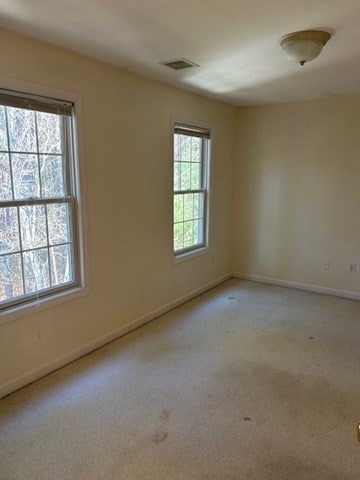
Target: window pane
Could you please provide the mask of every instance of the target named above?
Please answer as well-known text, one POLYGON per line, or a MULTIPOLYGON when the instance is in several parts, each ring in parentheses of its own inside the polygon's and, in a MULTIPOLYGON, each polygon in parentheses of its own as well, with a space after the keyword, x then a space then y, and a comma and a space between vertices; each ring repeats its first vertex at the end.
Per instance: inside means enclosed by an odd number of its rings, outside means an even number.
POLYGON ((184 247, 184 224, 182 223, 176 223, 174 226, 174 248, 175 250, 179 250, 184 247))
POLYGON ((177 162, 181 161, 181 136, 176 134, 174 134, 174 161, 177 162))
POLYGON ((184 221, 183 220, 184 211, 183 200, 183 195, 179 194, 174 196, 174 221, 175 223, 184 221))
POLYGON ((42 112, 36 112, 38 133, 38 137, 39 153, 61 153, 61 118, 59 115, 42 112))
POLYGON ((183 190, 189 190, 191 185, 190 180, 191 168, 191 164, 189 163, 181 163, 181 182, 180 189, 183 190))
POLYGON ((23 290, 22 274, 21 261, 21 255, 19 254, 0 256, 0 302, 6 301, 18 296, 23 295, 24 291, 23 290))
POLYGON ((23 253, 24 268, 25 286, 25 291, 27 294, 39 291, 50 287, 49 270, 48 249, 42 249, 40 250, 36 250, 23 253))
POLYGON ((194 218, 201 218, 203 217, 204 205, 203 207, 204 201, 204 194, 200 193, 196 193, 195 195, 194 193, 194 218))
POLYGON ((191 137, 187 135, 181 135, 181 147, 180 149, 181 161, 190 162, 191 160, 191 145, 192 137, 191 137))
POLYGON ((12 199, 11 178, 10 167, 10 163, 8 154, 0 154, 0 200, 8 200, 12 199))
POLYGON ((20 207, 20 226, 22 243, 23 249, 31 249, 48 245, 47 244, 46 224, 45 211, 45 205, 37 205, 33 206, 24 206, 20 207))
POLYGON ((189 221, 184 223, 184 248, 190 247, 194 244, 193 239, 193 221, 189 221))
POLYGON ((174 190, 176 191, 180 190, 180 183, 181 169, 181 165, 179 162, 175 162, 174 165, 174 190))
POLYGON ((51 282, 52 286, 59 285, 69 282, 73 280, 72 269, 72 262, 71 249, 70 245, 63 245, 59 246, 49 248, 50 253, 51 275, 51 282))
POLYGON ((38 166, 37 155, 20 155, 14 154, 11 155, 13 175, 14 185, 14 194, 16 199, 20 199, 39 198, 40 194, 40 188, 38 166))
POLYGON ((11 207, 9 208, 0 208, 0 254, 7 253, 16 252, 14 251, 20 251, 18 222, 17 207, 11 207))
POLYGON ((35 117, 35 113, 30 110, 8 107, 7 106, 9 135, 10 139, 10 150, 17 152, 36 152, 37 148, 36 140, 35 117))
POLYGON ((69 217, 68 204, 48 204, 47 207, 48 222, 49 244, 52 245, 70 242, 69 225, 70 221, 69 217))
POLYGON ((204 236, 203 225, 203 221, 201 220, 197 220, 195 221, 194 222, 194 244, 202 244, 203 242, 204 236))
POLYGON ((185 194, 184 197, 184 220, 191 220, 193 219, 194 211, 193 198, 193 194, 185 194))
POLYGON ((201 167, 199 163, 195 163, 191 164, 191 189, 198 189, 202 188, 201 182, 200 171, 200 167, 201 167))
POLYGON ((57 197, 61 197, 65 195, 64 181, 64 177, 63 160, 61 156, 49 156, 41 155, 40 158, 41 191, 42 197, 46 198, 57 197))
POLYGON ((0 150, 3 151, 7 151, 8 149, 7 133, 6 126, 5 107, 1 106, 0 107, 0 150))
POLYGON ((196 137, 192 137, 191 146, 191 161, 194 162, 200 162, 200 154, 201 142, 201 138, 196 137))
POLYGON ((174 224, 174 249, 177 250, 178 250, 183 248, 183 223, 177 223, 179 224, 174 224))

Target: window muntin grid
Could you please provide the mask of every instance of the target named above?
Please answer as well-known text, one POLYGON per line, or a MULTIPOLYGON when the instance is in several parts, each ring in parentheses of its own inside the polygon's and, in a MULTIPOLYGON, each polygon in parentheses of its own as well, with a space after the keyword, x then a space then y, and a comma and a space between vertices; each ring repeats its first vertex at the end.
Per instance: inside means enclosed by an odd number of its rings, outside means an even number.
POLYGON ((13 107, 4 102, 0 107, 0 309, 28 302, 40 297, 48 296, 78 284, 78 271, 76 257, 75 195, 72 178, 73 167, 72 160, 72 120, 68 112, 64 114, 36 109, 13 107))
POLYGON ((175 255, 180 255, 204 247, 206 243, 206 217, 207 189, 207 163, 209 136, 209 132, 205 130, 186 128, 175 126, 173 140, 173 157, 174 161, 173 168, 173 246, 175 255))

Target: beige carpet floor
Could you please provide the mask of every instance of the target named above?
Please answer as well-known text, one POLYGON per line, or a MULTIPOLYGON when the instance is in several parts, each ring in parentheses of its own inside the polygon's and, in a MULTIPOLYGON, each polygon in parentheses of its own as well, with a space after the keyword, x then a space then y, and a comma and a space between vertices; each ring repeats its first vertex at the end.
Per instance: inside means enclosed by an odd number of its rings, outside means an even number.
POLYGON ((360 478, 360 445, 356 437, 356 426, 360 418, 360 302, 236 280, 231 280, 99 350, 65 367, 0 401, 0 480, 206 480, 356 480, 360 478))

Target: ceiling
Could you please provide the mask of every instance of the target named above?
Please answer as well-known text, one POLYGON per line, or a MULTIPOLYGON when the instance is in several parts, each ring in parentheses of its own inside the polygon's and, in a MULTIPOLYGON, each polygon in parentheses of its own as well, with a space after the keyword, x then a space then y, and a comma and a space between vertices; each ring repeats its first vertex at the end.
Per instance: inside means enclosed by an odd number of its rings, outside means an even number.
POLYGON ((336 95, 360 93, 360 0, 121 0, 0 0, 0 26, 25 34, 122 67, 130 71, 237 105, 252 105, 307 100, 336 95), (303 29, 325 29, 331 33, 332 37, 318 58, 302 67, 287 60, 277 42, 283 34, 303 29), (184 57, 196 63, 200 66, 178 72, 163 66, 162 62, 184 57))

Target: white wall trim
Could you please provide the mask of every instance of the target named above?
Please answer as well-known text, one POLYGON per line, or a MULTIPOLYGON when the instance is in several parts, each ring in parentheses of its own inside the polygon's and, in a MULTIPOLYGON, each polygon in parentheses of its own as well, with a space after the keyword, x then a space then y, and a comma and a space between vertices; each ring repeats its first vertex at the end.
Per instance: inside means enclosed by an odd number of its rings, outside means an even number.
POLYGON ((360 293, 352 291, 336 289, 322 286, 304 283, 261 276, 253 274, 246 274, 238 272, 234 272, 232 277, 236 278, 262 283, 290 288, 334 296, 356 300, 360 300, 360 293))
POLYGON ((181 305, 231 278, 232 274, 228 273, 207 284, 184 295, 128 323, 104 335, 70 351, 66 354, 36 368, 5 383, 0 386, 0 398, 1 398, 54 371, 124 335, 156 318, 181 305))

